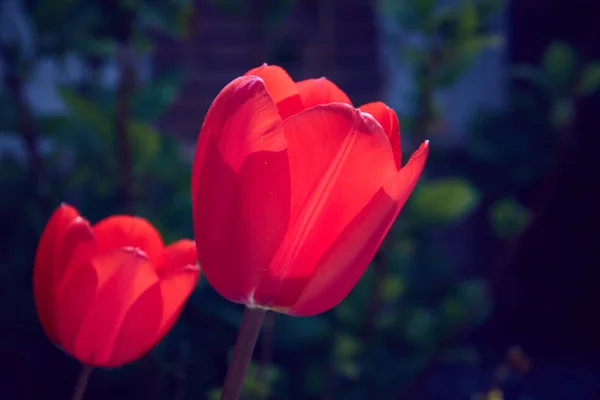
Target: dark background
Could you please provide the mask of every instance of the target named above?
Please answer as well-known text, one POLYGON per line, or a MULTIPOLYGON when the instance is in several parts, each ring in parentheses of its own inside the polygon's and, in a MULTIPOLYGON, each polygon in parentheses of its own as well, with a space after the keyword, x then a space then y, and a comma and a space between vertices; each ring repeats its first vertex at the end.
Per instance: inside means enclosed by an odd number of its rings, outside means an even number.
MULTIPOLYGON (((80 366, 48 341, 34 311, 31 276, 36 244, 51 212, 62 200, 71 203, 93 222, 116 212, 143 215, 159 228, 167 242, 192 235, 189 177, 196 136, 211 100, 226 83, 265 61, 284 66, 295 80, 326 75, 348 93, 356 105, 380 99, 395 107, 400 117, 404 160, 425 137, 431 140, 431 156, 422 179, 366 275, 345 301, 329 313, 309 318, 269 315, 248 374, 244 399, 499 399, 600 399, 598 299, 600 291, 597 253, 600 243, 598 142, 600 103, 600 4, 594 0, 444 1, 291 0, 149 1, 4 0, 0 2, 0 316, 0 399, 69 398, 80 366)), ((222 299, 202 279, 174 329, 149 355, 123 368, 94 371, 85 399, 217 399, 243 309, 222 299)))

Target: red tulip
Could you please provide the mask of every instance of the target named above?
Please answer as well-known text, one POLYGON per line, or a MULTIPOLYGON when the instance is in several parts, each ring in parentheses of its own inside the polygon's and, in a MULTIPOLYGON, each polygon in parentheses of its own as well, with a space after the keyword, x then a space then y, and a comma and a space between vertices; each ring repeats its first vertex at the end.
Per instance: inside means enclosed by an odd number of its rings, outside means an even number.
POLYGON ((35 305, 44 329, 51 340, 81 362, 90 366, 115 367, 128 363, 144 355, 171 329, 197 282, 200 272, 196 262, 196 251, 194 241, 182 240, 165 247, 159 233, 149 222, 141 218, 122 215, 109 217, 92 226, 73 207, 63 204, 54 213, 44 231, 37 249, 33 275, 35 305))
POLYGON ((380 102, 367 104, 356 110, 344 92, 325 78, 307 80, 295 83, 282 68, 265 64, 232 81, 217 96, 207 114, 200 132, 193 165, 192 188, 194 226, 199 262, 209 283, 225 298, 252 307, 262 307, 293 315, 307 316, 325 312, 345 298, 361 277, 421 175, 428 153, 428 142, 423 143, 402 169, 398 118, 393 110, 380 102))

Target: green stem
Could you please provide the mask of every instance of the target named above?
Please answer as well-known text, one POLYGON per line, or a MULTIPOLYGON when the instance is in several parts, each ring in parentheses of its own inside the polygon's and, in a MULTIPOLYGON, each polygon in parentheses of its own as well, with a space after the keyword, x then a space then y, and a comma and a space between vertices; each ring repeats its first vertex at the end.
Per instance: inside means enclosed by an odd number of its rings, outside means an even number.
POLYGON ((93 367, 88 365, 83 365, 76 384, 72 397, 72 400, 82 400, 88 384, 90 376, 93 370, 93 367))
POLYGON ((266 313, 266 309, 254 308, 246 308, 236 342, 234 346, 220 400, 238 400, 241 394, 247 369, 253 353, 266 313))

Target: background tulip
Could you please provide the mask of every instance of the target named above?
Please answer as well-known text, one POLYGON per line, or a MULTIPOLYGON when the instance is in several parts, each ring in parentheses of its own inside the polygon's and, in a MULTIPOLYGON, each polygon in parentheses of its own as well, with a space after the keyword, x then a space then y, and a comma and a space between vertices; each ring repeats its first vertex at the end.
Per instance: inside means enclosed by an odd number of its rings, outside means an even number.
POLYGON ((265 64, 232 81, 218 95, 207 114, 198 139, 192 175, 192 192, 194 225, 199 261, 210 284, 225 298, 252 307, 261 307, 295 315, 314 315, 331 309, 347 295, 361 277, 418 180, 428 155, 428 142, 422 145, 401 169, 399 126, 395 112, 383 103, 371 103, 355 109, 346 95, 333 83, 324 78, 295 83, 282 68, 265 64))
POLYGON ((115 367, 128 363, 144 355, 170 330, 197 282, 200 271, 196 264, 196 249, 192 240, 181 240, 165 247, 159 233, 149 222, 141 218, 123 215, 109 217, 92 226, 71 206, 63 204, 53 214, 44 231, 38 246, 33 274, 36 309, 45 331, 52 342, 83 363, 90 366, 115 367))

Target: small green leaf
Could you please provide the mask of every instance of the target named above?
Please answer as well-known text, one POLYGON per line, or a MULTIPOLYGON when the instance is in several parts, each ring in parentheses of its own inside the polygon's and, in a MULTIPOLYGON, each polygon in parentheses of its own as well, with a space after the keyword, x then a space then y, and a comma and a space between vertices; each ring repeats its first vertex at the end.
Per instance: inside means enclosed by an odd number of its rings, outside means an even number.
POLYGON ((596 61, 589 64, 584 67, 579 87, 579 92, 584 95, 588 95, 594 92, 600 88, 600 61, 596 61))
POLYGON ((523 230, 530 220, 530 213, 528 209, 519 203, 516 199, 511 197, 499 200, 490 207, 489 216, 492 229, 496 235, 504 239, 512 238, 519 234, 523 230))
POLYGON ((396 300, 401 296, 405 289, 405 285, 404 281, 401 276, 395 275, 388 275, 383 282, 381 290, 381 299, 386 302, 390 302, 396 300))
POLYGON ((482 0, 478 1, 475 1, 475 5, 479 18, 482 23, 488 23, 501 12, 506 5, 506 2, 503 0, 482 0))
POLYGON ((459 13, 458 26, 458 32, 459 38, 465 39, 469 38, 474 35, 477 31, 479 24, 479 20, 476 8, 472 0, 463 0, 460 9, 459 13))
POLYGON ((433 14, 436 4, 436 0, 416 0, 414 3, 415 10, 422 20, 426 19, 433 14))
POLYGON ((133 154, 135 161, 134 169, 138 172, 140 172, 146 168, 148 164, 152 163, 159 151, 161 138, 160 133, 148 124, 136 120, 128 122, 128 131, 132 147, 134 150, 133 154))
POLYGON ((345 360, 352 359, 356 357, 362 352, 363 346, 361 340, 357 337, 353 335, 345 333, 341 333, 336 336, 334 343, 334 354, 336 359, 345 360))
POLYGON ((423 182, 415 191, 410 200, 409 207, 416 215, 421 220, 426 223, 445 224, 453 222, 469 214, 478 204, 480 199, 480 195, 476 188, 466 180, 462 178, 457 177, 455 178, 447 178, 429 182, 423 182))
POLYGON ((112 120, 111 116, 106 114, 103 110, 94 103, 75 91, 66 87, 62 87, 58 89, 60 95, 67 105, 71 113, 90 128, 98 133, 103 137, 108 139, 113 131, 111 126, 112 120))
POLYGON ((412 310, 409 315, 405 331, 406 339, 411 343, 420 347, 427 347, 431 345, 435 342, 435 333, 437 326, 437 321, 435 316, 431 311, 426 308, 419 307, 412 310))
POLYGON ((464 323, 465 313, 465 308, 463 303, 458 299, 454 296, 447 296, 442 300, 441 305, 441 312, 443 320, 442 323, 444 332, 449 335, 455 334, 457 329, 464 323))
POLYGON ((171 71, 155 78, 151 82, 146 85, 134 96, 133 109, 132 113, 135 118, 146 120, 152 120, 162 115, 174 100, 183 81, 184 77, 182 71, 171 71))
POLYGON ((568 91, 574 83, 577 65, 577 56, 571 46, 565 42, 561 41, 554 41, 547 49, 543 57, 542 66, 545 73, 553 87, 559 93, 568 91))

